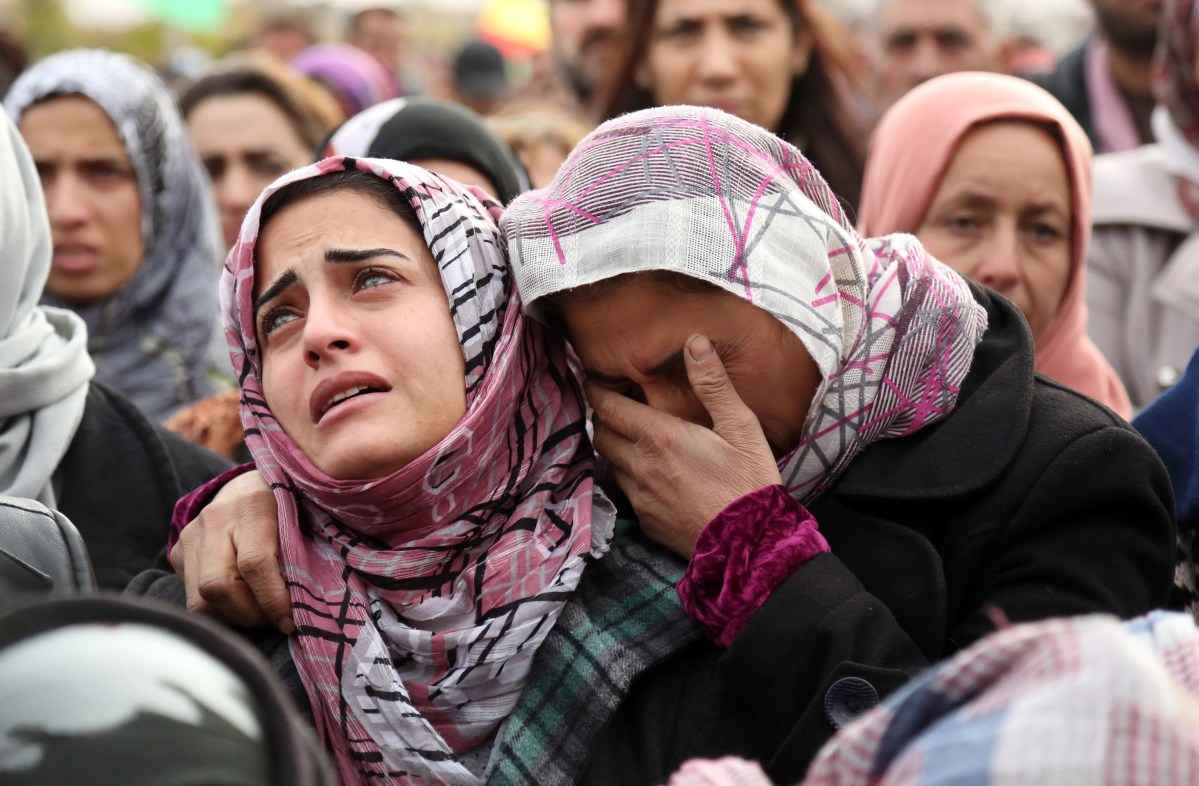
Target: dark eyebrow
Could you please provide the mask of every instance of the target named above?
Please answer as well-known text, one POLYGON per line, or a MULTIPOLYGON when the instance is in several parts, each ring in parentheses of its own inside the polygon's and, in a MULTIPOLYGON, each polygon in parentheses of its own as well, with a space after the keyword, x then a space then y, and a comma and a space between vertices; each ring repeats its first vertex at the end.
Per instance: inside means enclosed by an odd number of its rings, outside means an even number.
POLYGON ((330 249, 325 251, 324 257, 326 262, 332 263, 364 261, 379 256, 394 256, 408 261, 412 261, 411 257, 396 250, 385 248, 374 248, 370 249, 330 249))
MULTIPOLYGON (((398 251, 385 248, 374 248, 370 249, 330 249, 325 251, 324 258, 327 263, 342 263, 363 261, 380 256, 392 256, 406 260, 412 261, 410 257, 398 251)), ((258 313, 262 306, 282 293, 285 289, 298 281, 298 276, 293 269, 289 269, 274 282, 254 301, 253 314, 256 323, 258 313)))
POLYGON ((255 299, 253 306, 253 317, 256 325, 258 314, 263 305, 281 294, 285 289, 298 281, 298 276, 293 269, 289 269, 267 288, 259 297, 255 299))
MULTIPOLYGON (((683 348, 680 348, 648 369, 646 375, 652 377, 673 370, 684 363, 683 348)), ((584 369, 586 377, 608 385, 618 386, 629 382, 628 378, 620 376, 606 374, 590 369, 584 369)))

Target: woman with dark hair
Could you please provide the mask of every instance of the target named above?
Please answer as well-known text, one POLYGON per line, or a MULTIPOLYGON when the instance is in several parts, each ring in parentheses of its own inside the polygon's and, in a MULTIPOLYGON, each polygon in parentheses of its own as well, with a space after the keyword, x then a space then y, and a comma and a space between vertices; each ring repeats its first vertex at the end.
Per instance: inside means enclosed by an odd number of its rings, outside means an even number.
POLYGON ((702 0, 631 0, 624 47, 602 96, 600 106, 602 119, 658 105, 688 104, 722 109, 767 129, 801 149, 826 178, 834 193, 855 210, 858 202, 865 159, 865 134, 869 119, 866 100, 858 94, 837 38, 837 22, 807 0, 702 0))
POLYGON ((330 131, 343 119, 334 100, 286 66, 263 56, 229 60, 190 86, 180 98, 180 108, 187 123, 189 134, 211 179, 220 214, 226 248, 233 246, 244 214, 261 191, 281 174, 309 163, 330 131))

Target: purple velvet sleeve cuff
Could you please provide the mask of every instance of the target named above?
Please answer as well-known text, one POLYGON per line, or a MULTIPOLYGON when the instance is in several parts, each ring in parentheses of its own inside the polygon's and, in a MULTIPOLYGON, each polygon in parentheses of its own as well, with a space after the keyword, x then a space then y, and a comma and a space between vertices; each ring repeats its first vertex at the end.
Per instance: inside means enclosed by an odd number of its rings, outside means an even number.
POLYGON ((773 591, 798 567, 816 555, 830 550, 814 519, 804 506, 790 496, 781 485, 772 485, 754 491, 732 502, 701 530, 693 556, 677 588, 683 606, 689 615, 701 624, 719 646, 728 647, 773 591))
POLYGON ((255 465, 250 462, 229 469, 179 499, 174 507, 168 541, 168 555, 174 547, 182 531, 227 483, 239 475, 255 469, 255 465))

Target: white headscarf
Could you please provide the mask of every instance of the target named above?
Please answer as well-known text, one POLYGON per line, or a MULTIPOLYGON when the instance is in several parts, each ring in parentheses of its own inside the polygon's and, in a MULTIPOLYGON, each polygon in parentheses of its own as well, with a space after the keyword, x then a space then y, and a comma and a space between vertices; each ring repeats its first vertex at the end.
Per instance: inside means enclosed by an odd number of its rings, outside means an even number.
POLYGON ((0 242, 0 369, 0 494, 35 499, 51 507, 55 502, 50 478, 66 452, 81 421, 90 379, 95 368, 86 351, 86 329, 82 320, 70 311, 37 305, 50 270, 51 237, 42 190, 31 158, 11 120, 0 116, 0 242))

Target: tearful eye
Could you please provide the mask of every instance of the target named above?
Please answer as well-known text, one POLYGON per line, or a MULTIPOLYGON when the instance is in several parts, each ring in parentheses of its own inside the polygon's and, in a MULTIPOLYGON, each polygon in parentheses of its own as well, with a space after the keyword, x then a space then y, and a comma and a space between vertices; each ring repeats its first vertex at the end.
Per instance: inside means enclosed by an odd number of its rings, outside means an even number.
POLYGON ((367 268, 360 272, 356 279, 357 288, 364 289, 374 288, 398 280, 394 273, 378 268, 367 268))
POLYGON ((270 311, 262 318, 260 326, 260 331, 263 336, 266 337, 276 330, 298 319, 299 315, 287 309, 282 308, 278 308, 270 311))

